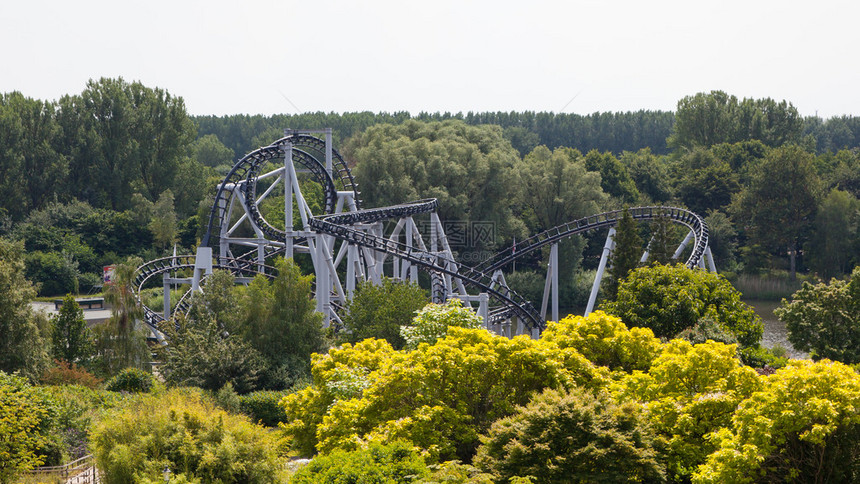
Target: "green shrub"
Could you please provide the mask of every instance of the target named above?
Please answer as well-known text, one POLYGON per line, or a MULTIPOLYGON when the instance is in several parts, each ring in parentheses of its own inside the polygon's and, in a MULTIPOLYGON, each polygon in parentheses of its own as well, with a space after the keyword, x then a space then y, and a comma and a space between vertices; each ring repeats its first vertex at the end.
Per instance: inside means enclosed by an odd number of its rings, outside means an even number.
POLYGON ((48 447, 54 447, 47 436, 53 410, 49 402, 38 388, 31 386, 26 379, 0 371, 0 482, 9 482, 18 474, 51 461, 44 450, 48 447))
POLYGON ((256 483, 284 482, 284 460, 279 454, 280 444, 276 434, 252 423, 242 416, 230 414, 214 406, 199 390, 175 389, 159 395, 141 393, 129 396, 123 404, 102 414, 93 427, 91 443, 98 467, 103 471, 105 484, 149 481, 158 483, 165 466, 172 470, 173 478, 185 479, 189 482, 256 483))
POLYGON ((278 405, 283 397, 289 393, 282 391, 258 391, 239 396, 239 407, 241 412, 249 416, 253 421, 268 427, 277 427, 279 423, 286 422, 286 415, 283 408, 278 405))
POLYGON ((133 393, 147 393, 152 389, 154 380, 151 374, 141 369, 130 367, 123 370, 118 374, 107 382, 106 386, 106 390, 119 392, 122 391, 133 393))
POLYGON ((763 333, 763 324, 752 308, 740 300, 741 295, 723 276, 696 269, 689 269, 680 264, 673 266, 657 265, 637 269, 629 273, 619 286, 617 299, 601 306, 609 313, 618 316, 629 326, 646 327, 652 329, 657 337, 673 338, 686 329, 693 327, 703 318, 713 320, 724 330, 732 333, 742 347, 757 345, 763 333))
POLYGON ((515 414, 494 423, 478 452, 475 462, 477 466, 493 473, 498 482, 506 482, 516 476, 529 476, 540 482, 658 482, 665 479, 665 472, 653 447, 655 439, 642 406, 633 402, 617 403, 605 392, 594 394, 586 390, 575 388, 568 392, 548 390, 537 396, 526 406, 519 408, 515 414))
POLYGON ((422 457, 408 444, 401 442, 395 442, 387 445, 371 444, 367 448, 351 451, 336 451, 326 455, 319 455, 293 475, 290 484, 390 483, 408 483, 429 473, 422 457))
POLYGON ((214 397, 217 404, 223 409, 231 413, 240 413, 240 400, 239 396, 234 389, 232 383, 228 381, 224 386, 215 393, 214 397))

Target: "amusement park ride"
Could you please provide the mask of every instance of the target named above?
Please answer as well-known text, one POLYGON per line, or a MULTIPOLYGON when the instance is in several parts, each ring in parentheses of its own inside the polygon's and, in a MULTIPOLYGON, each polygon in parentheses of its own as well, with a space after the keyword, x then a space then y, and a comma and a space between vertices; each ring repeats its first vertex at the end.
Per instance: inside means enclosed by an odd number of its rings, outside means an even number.
MULTIPOLYGON (((160 311, 144 306, 145 321, 160 338, 158 323, 188 308, 190 294, 203 288, 204 279, 216 269, 230 271, 241 284, 258 274, 273 275, 274 268, 266 262, 274 257, 293 257, 297 254, 309 254, 314 269, 316 309, 324 315, 325 325, 340 321, 339 312, 355 291, 357 281, 381 282, 383 277, 419 282, 418 270, 428 272, 434 302, 456 297, 475 308, 489 329, 505 335, 528 334, 537 338, 548 320, 559 320, 558 242, 574 235, 601 229, 609 230, 585 314, 592 312, 600 283, 613 243, 614 228, 621 216, 621 211, 610 211, 568 222, 518 242, 515 253, 509 248, 472 267, 457 261, 436 211, 437 200, 426 199, 380 208, 363 209, 354 177, 341 155, 332 146, 332 130, 286 130, 283 138, 251 152, 235 164, 218 187, 205 235, 195 255, 174 256, 150 261, 137 269, 134 287, 139 301, 141 290, 160 275, 164 291, 164 305, 160 311), (508 286, 504 272, 518 259, 544 247, 550 247, 545 287, 540 311, 508 286), (175 305, 170 301, 170 288, 178 285, 190 288, 175 305), (280 196, 283 195, 283 228, 262 214, 280 213, 280 196), (304 195, 311 181, 321 188, 310 202, 304 195), (320 206, 315 214, 310 206, 320 206)), ((634 219, 647 221, 663 217, 690 230, 674 255, 676 259, 691 245, 686 265, 716 271, 708 244, 708 228, 700 216, 682 208, 656 206, 628 208, 634 219)))

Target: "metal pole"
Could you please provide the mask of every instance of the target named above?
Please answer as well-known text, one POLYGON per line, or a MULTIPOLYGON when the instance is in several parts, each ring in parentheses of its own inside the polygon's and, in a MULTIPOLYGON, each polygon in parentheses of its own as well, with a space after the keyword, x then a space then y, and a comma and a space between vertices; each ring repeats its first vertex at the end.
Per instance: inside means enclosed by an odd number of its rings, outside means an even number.
POLYGON ((284 181, 285 207, 285 243, 286 247, 285 254, 285 258, 292 258, 294 250, 293 243, 293 188, 292 181, 295 176, 294 172, 294 168, 292 160, 292 143, 288 141, 285 145, 284 172, 283 183, 284 181))
POLYGON ((609 229, 609 232, 605 243, 597 272, 589 299, 585 314, 586 317, 593 311, 600 285, 610 253, 614 244, 613 238, 615 234, 615 227, 609 229))

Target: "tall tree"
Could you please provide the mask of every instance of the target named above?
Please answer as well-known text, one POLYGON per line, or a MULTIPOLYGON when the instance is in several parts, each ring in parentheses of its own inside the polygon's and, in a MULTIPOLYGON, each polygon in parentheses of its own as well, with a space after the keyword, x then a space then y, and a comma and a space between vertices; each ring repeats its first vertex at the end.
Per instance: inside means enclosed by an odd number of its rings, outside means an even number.
POLYGON ((34 313, 29 304, 36 294, 35 288, 25 277, 24 272, 23 243, 0 239, 0 370, 10 373, 18 371, 32 379, 37 378, 47 366, 50 330, 47 318, 41 313, 34 313))
POLYGON ((622 204, 634 204, 638 202, 640 195, 635 183, 628 172, 627 167, 622 163, 610 152, 601 153, 596 150, 590 150, 584 158, 586 170, 600 173, 601 177, 601 186, 605 192, 616 199, 622 204))
POLYGON ((322 314, 315 312, 315 303, 311 296, 312 275, 303 276, 297 265, 291 260, 280 259, 276 263, 277 276, 272 282, 263 276, 258 276, 249 284, 240 303, 242 318, 239 330, 245 339, 267 360, 268 368, 260 378, 260 386, 270 389, 284 389, 299 379, 308 376, 310 371, 311 354, 323 350, 325 344, 322 327, 322 314))
POLYGON ((95 327, 96 352, 100 371, 106 375, 114 375, 123 369, 131 367, 145 369, 149 369, 150 353, 146 343, 145 330, 141 327, 142 310, 135 298, 132 288, 135 270, 142 261, 133 257, 120 264, 115 265, 112 281, 105 288, 105 300, 111 307, 111 317, 105 322, 95 327))
POLYGON ((819 207, 815 218, 813 230, 808 244, 809 266, 825 278, 836 277, 849 272, 856 265, 860 262, 860 256, 857 251, 860 247, 860 201, 849 192, 833 189, 824 199, 819 207))
POLYGON ((81 364, 86 362, 91 354, 91 336, 83 316, 83 311, 70 293, 63 298, 63 304, 58 314, 52 317, 52 353, 55 358, 70 364, 81 364))
POLYGON ((626 278, 629 273, 639 265, 643 249, 643 242, 639 234, 638 225, 626 207, 622 210, 622 215, 617 225, 614 240, 615 246, 610 259, 609 277, 604 284, 607 300, 614 300, 617 296, 620 283, 626 278))
POLYGON ((761 245, 779 253, 789 253, 791 276, 795 276, 797 251, 810 229, 816 209, 820 182, 813 166, 813 156, 795 145, 772 149, 759 164, 754 168, 749 185, 745 187, 735 196, 730 207, 730 212, 735 220, 747 228, 747 234, 753 243, 761 245))

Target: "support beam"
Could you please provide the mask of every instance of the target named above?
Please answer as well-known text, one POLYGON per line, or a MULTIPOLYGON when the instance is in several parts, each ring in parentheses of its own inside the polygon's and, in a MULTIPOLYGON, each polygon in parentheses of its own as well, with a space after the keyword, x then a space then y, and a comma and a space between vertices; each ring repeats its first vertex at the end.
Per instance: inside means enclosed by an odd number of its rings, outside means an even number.
POLYGON ((614 247, 614 236, 616 232, 614 227, 609 229, 609 230, 593 285, 585 313, 587 317, 593 310, 599 289, 606 266, 609 257, 614 247))

